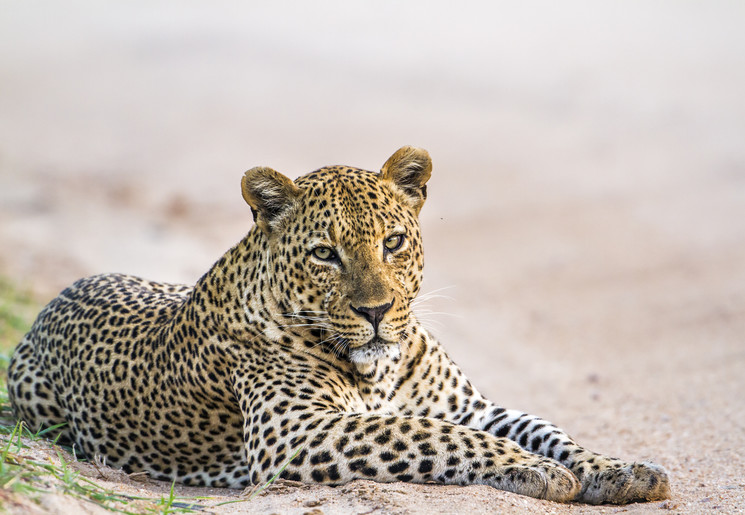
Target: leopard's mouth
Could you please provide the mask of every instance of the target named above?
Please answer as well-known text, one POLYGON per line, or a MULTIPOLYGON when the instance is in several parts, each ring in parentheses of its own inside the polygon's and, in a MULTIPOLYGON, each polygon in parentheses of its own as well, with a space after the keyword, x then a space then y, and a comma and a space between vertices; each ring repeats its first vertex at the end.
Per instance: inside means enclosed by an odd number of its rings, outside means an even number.
POLYGON ((367 342, 361 345, 354 347, 349 347, 348 356, 349 361, 355 364, 364 364, 371 363, 381 358, 386 357, 393 359, 400 355, 400 346, 398 342, 392 342, 384 339, 379 336, 376 336, 367 342))

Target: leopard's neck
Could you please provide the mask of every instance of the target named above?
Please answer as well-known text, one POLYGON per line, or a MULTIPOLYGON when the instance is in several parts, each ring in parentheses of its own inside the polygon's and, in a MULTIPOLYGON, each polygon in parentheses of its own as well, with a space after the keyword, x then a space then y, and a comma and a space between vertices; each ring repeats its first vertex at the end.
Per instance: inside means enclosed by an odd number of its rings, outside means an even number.
POLYGON ((287 316, 292 309, 278 302, 271 288, 273 272, 268 263, 268 242, 266 236, 255 226, 240 242, 226 252, 197 283, 193 291, 190 302, 199 306, 203 312, 209 313, 209 320, 205 321, 213 331, 226 335, 235 343, 249 344, 261 340, 299 348, 313 348, 327 355, 329 351, 320 345, 323 335, 287 316))

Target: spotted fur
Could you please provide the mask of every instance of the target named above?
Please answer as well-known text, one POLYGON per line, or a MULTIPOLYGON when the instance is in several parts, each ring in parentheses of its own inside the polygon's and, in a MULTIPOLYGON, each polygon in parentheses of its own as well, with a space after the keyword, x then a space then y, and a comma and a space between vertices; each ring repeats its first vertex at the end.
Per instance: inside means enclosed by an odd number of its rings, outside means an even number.
POLYGON ((64 424, 60 437, 89 456, 102 456, 111 465, 130 471, 145 471, 157 479, 223 487, 243 487, 268 480, 293 457, 281 477, 305 482, 339 484, 357 479, 485 485, 550 500, 619 503, 667 498, 670 492, 665 470, 650 463, 627 463, 585 450, 557 427, 537 417, 497 406, 482 396, 413 315, 410 307, 421 286, 423 259, 418 214, 424 202, 432 164, 426 151, 405 146, 393 155, 378 174, 343 166, 326 167, 293 181, 268 168, 253 168, 243 177, 242 192, 257 222, 243 240, 230 250, 192 287, 156 283, 124 275, 102 275, 79 280, 47 305, 16 350, 9 369, 9 392, 15 414, 33 428, 64 424))

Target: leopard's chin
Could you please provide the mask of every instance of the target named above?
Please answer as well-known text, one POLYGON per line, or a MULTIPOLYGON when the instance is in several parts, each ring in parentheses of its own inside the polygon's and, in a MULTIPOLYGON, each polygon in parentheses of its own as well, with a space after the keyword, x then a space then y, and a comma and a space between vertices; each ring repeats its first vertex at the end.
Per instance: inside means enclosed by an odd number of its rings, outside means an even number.
POLYGON ((348 354, 348 358, 351 363, 358 365, 370 364, 382 358, 394 359, 400 356, 400 346, 398 342, 391 342, 376 336, 365 344, 349 349, 348 354))

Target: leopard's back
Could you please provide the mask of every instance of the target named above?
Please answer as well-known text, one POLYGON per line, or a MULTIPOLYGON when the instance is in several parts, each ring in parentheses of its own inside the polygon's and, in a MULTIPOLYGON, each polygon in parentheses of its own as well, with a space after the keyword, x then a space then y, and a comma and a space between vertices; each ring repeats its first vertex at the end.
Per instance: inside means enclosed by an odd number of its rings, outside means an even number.
POLYGON ((16 348, 8 370, 9 397, 15 414, 32 430, 63 424, 61 440, 75 443, 69 430, 95 436, 97 414, 104 412, 117 413, 116 400, 132 396, 121 391, 135 387, 135 376, 146 376, 144 368, 137 365, 152 357, 159 328, 168 323, 191 290, 188 286, 153 282, 123 274, 104 274, 81 279, 64 290, 41 311, 30 330, 16 348))

